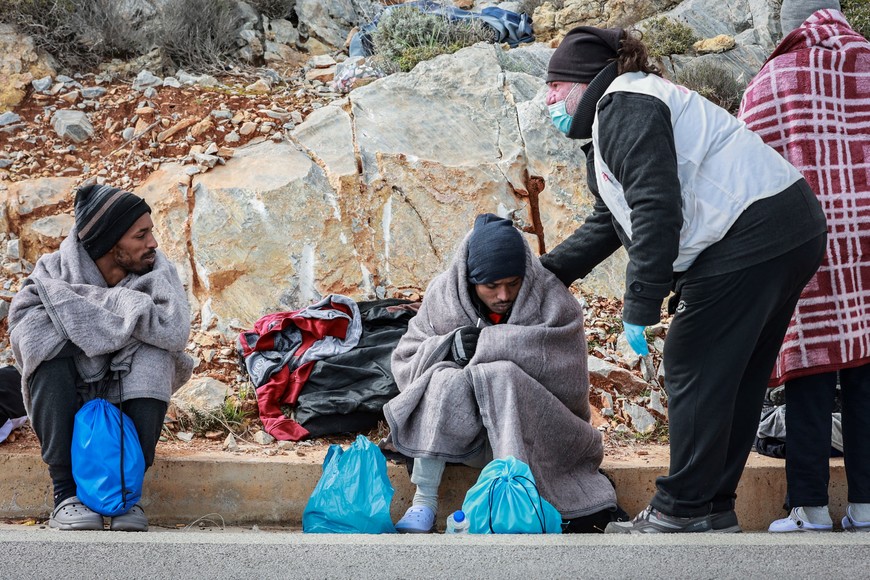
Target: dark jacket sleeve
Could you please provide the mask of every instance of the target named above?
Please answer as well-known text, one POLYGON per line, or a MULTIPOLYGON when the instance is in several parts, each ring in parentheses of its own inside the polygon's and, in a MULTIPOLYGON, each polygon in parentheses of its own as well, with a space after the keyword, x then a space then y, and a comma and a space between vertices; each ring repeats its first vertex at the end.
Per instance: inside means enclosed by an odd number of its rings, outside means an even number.
POLYGON ((593 268, 612 254, 621 244, 610 212, 599 196, 595 175, 592 142, 582 147, 586 157, 588 188, 595 198, 593 211, 579 228, 551 251, 541 256, 540 260, 543 266, 552 272, 567 286, 576 280, 586 276, 593 268))
POLYGON ((626 200, 631 212, 631 241, 628 248, 629 262, 626 273, 626 289, 624 297, 623 320, 634 324, 649 325, 660 321, 662 301, 670 292, 673 276, 673 264, 679 252, 679 241, 682 222, 682 200, 675 143, 669 108, 660 100, 652 96, 633 93, 617 92, 604 97, 599 104, 598 120, 600 129, 599 146, 602 158, 623 188, 626 200))

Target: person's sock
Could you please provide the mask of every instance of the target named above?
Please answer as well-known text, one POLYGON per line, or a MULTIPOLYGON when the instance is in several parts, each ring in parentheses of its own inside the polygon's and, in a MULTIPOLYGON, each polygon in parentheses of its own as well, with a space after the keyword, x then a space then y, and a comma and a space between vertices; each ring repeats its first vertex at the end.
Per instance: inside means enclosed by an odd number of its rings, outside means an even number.
POLYGON ((414 506, 425 506, 430 508, 436 514, 438 510, 438 498, 437 494, 438 490, 438 486, 430 487, 417 486, 417 490, 415 493, 412 504, 414 506))
POLYGON ((809 523, 819 525, 832 525, 832 521, 830 515, 827 504, 824 506, 803 506, 798 509, 803 511, 806 519, 809 523))
POLYGON ((417 506, 424 506, 428 507, 437 513, 438 503, 438 490, 446 463, 445 461, 431 458, 415 458, 413 471, 411 481, 417 485, 417 490, 414 497, 412 505, 417 506))
POLYGON ((849 503, 849 514, 854 521, 863 522, 870 522, 870 503, 849 503))
POLYGON ((62 502, 70 497, 75 496, 77 491, 76 485, 72 473, 72 468, 69 466, 49 466, 49 472, 53 485, 53 496, 55 508, 62 502))

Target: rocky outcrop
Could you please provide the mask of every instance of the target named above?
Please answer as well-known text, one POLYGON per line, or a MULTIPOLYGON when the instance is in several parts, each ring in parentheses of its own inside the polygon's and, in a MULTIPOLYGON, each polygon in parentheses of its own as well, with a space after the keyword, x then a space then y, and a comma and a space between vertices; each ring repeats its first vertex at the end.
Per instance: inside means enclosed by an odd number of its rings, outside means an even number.
POLYGON ((605 2, 598 0, 562 0, 557 2, 550 0, 544 2, 534 10, 533 17, 535 37, 539 41, 560 41, 566 32, 577 26, 586 25, 606 27, 627 27, 645 18, 656 15, 679 4, 680 0, 612 0, 605 2))
POLYGON ((779 3, 775 0, 722 0, 718 2, 707 0, 686 0, 664 15, 684 23, 693 29, 700 38, 709 39, 722 35, 734 38, 734 48, 717 54, 693 55, 673 55, 665 64, 670 71, 678 70, 690 63, 709 61, 723 67, 744 84, 749 82, 759 70, 781 37, 779 22, 779 3))
POLYGON ((31 38, 18 33, 10 25, 0 24, 0 113, 18 105, 23 97, 29 84, 35 79, 55 74, 51 58, 41 51, 37 50, 31 38))
MULTIPOLYGON (((356 90, 347 97, 314 111, 284 139, 259 139, 203 173, 190 172, 190 165, 164 163, 135 189, 150 204, 162 250, 176 263, 205 326, 215 321, 219 328, 247 327, 266 312, 299 308, 326 294, 339 292, 359 299, 392 296, 419 296, 433 276, 444 269, 477 213, 490 212, 513 217, 537 253, 551 248, 577 227, 590 209, 579 142, 566 139, 553 128, 546 113, 542 75, 550 50, 539 45, 504 53, 500 47, 483 43, 420 65, 412 73, 393 75, 356 90)), ((75 178, 17 181, 7 193, 27 259, 55 247, 30 235, 30 218, 69 213, 75 178)), ((624 257, 619 256, 583 282, 590 291, 621 296, 624 257)))
MULTIPOLYGON (((356 91, 348 98, 316 111, 291 134, 295 144, 266 142, 239 150, 228 163, 192 180, 191 250, 205 319, 213 317, 221 323, 246 324, 271 310, 297 308, 331 291, 367 298, 422 291, 433 276, 444 269, 476 213, 491 211, 511 216, 528 231, 531 246, 539 252, 568 235, 589 210, 578 146, 555 132, 545 115, 541 80, 524 73, 505 72, 500 66, 497 47, 479 45, 406 75, 397 75, 356 91)), ((589 284, 610 294, 621 293, 621 266, 617 265, 589 284)))

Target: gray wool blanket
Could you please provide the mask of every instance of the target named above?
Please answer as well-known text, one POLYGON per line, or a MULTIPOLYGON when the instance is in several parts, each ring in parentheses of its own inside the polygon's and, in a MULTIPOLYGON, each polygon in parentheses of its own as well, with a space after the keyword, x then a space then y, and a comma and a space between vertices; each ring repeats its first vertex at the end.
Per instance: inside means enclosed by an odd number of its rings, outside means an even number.
POLYGON ((74 228, 56 252, 42 256, 12 302, 9 314, 10 338, 15 356, 22 373, 22 389, 26 408, 30 413, 29 379, 40 363, 55 357, 69 340, 81 350, 74 358, 77 369, 85 383, 107 389, 107 399, 118 402, 117 372, 121 377, 124 399, 153 398, 168 402, 172 393, 191 377, 193 361, 184 351, 190 333, 190 311, 185 291, 173 264, 158 250, 153 271, 143 275, 130 274, 114 287, 109 288, 96 265, 78 242, 74 228))
POLYGON ((598 470, 603 457, 602 435, 589 424, 587 353, 582 308, 562 283, 543 267, 526 245, 526 276, 507 324, 494 325, 480 318, 472 302, 466 278, 467 236, 449 269, 435 278, 429 285, 421 307, 393 354, 392 368, 400 393, 383 408, 396 449, 410 457, 435 457, 460 463, 480 453, 488 440, 495 459, 513 455, 530 466, 543 497, 552 503, 566 520, 616 506, 615 492, 609 481, 598 470), (475 355, 464 369, 446 358, 456 329, 468 325, 483 326, 475 355))

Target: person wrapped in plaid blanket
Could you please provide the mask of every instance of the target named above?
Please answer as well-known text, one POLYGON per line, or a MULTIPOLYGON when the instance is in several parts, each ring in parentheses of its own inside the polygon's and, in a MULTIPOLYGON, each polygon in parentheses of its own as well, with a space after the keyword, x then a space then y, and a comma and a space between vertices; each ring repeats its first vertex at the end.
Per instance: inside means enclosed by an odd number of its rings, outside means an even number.
POLYGON ((799 169, 818 197, 825 212, 828 226, 827 251, 824 261, 801 295, 779 354, 769 386, 786 385, 786 462, 789 516, 771 523, 770 532, 829 531, 834 528, 828 509, 829 458, 831 445, 832 413, 838 379, 842 390, 842 421, 849 504, 841 525, 848 531, 870 531, 870 315, 870 148, 870 43, 849 26, 837 0, 783 0, 781 18, 784 38, 746 90, 738 117, 799 169))

